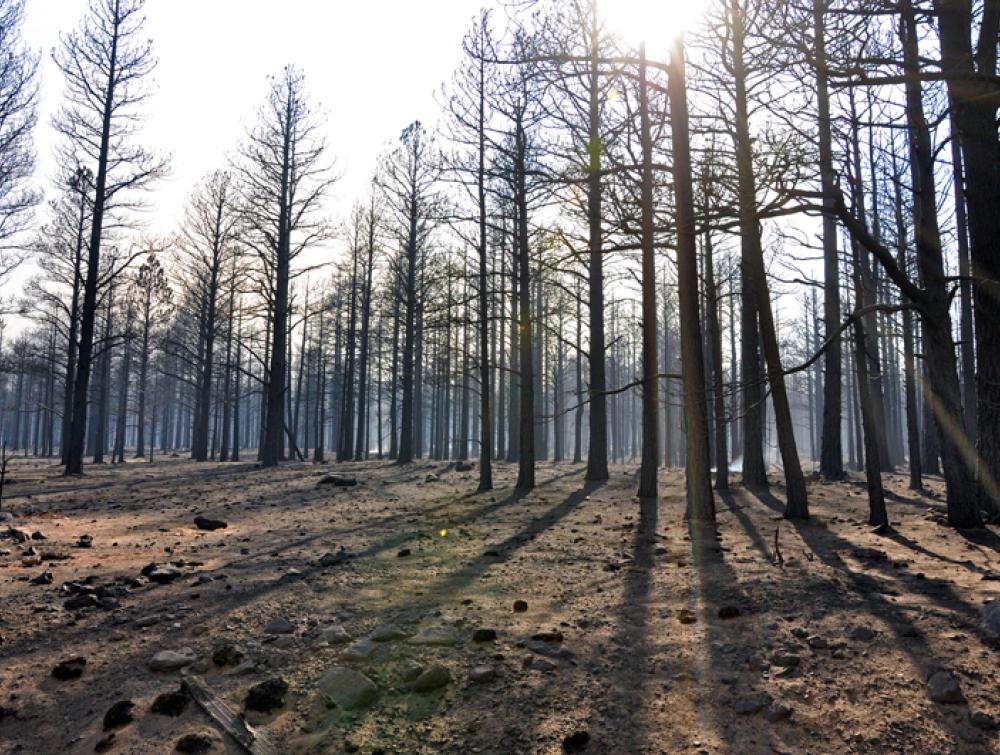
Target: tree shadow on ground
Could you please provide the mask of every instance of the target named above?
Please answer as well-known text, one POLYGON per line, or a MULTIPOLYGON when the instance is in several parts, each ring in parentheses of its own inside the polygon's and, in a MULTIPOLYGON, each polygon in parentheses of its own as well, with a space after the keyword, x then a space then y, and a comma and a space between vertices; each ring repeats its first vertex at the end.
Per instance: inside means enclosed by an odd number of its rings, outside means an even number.
MULTIPOLYGON (((818 561, 846 579, 850 590, 841 597, 829 579, 817 574, 804 575, 813 583, 812 587, 805 586, 817 605, 825 593, 835 596, 838 610, 854 608, 886 623, 894 636, 894 646, 906 653, 919 675, 918 682, 923 682, 935 671, 948 666, 906 612, 906 608, 887 598, 901 590, 920 594, 939 607, 956 613, 955 621, 985 644, 988 640, 978 623, 978 610, 957 596, 952 585, 943 580, 914 579, 914 583, 922 583, 925 589, 905 581, 906 571, 894 568, 891 560, 885 558, 866 560, 863 572, 854 568, 840 555, 845 552, 858 553, 858 546, 833 532, 824 524, 815 520, 790 520, 791 524, 818 561), (877 571, 885 580, 884 585, 872 579, 865 571, 877 571)), ((935 721, 961 741, 967 741, 971 730, 939 707, 932 709, 935 721)), ((782 510, 784 505, 770 491, 754 490, 748 492, 771 511, 782 510)))

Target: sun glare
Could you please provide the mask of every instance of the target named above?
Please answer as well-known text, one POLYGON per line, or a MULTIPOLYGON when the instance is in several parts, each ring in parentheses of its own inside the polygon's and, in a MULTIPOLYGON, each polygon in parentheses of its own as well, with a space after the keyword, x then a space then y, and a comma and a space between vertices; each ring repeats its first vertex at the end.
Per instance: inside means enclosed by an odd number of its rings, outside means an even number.
POLYGON ((704 14, 709 0, 603 0, 600 11, 613 32, 621 36, 627 44, 634 45, 645 42, 650 55, 659 55, 665 52, 676 35, 692 28, 704 14))

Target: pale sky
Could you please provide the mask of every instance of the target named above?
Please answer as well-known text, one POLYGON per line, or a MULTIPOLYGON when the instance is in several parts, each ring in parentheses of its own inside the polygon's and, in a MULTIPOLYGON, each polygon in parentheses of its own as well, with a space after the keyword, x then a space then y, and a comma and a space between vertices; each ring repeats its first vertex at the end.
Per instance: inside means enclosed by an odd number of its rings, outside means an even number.
MULTIPOLYGON (((302 68, 314 105, 321 105, 327 117, 328 147, 342 177, 327 208, 335 218, 345 218, 352 202, 363 195, 379 154, 415 118, 433 125, 440 112, 434 96, 461 60, 461 39, 482 4, 481 0, 360 0, 147 0, 147 29, 159 62, 154 77, 154 95, 148 105, 144 144, 171 157, 171 175, 157 186, 148 220, 152 231, 170 233, 179 221, 186 195, 204 174, 224 166, 266 96, 269 75, 278 73, 287 62, 302 68)), ((43 52, 41 114, 35 141, 39 155, 38 177, 48 196, 52 195, 54 133, 49 118, 58 107, 63 89, 61 74, 50 59, 60 33, 76 27, 87 6, 86 0, 28 0, 24 34, 26 44, 43 52)))

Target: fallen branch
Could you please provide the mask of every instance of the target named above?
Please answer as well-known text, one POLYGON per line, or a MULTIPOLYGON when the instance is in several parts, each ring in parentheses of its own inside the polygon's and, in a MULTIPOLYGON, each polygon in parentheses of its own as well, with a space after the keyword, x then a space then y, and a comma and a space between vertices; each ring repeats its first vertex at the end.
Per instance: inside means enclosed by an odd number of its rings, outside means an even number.
POLYGON ((182 684, 206 714, 250 755, 277 755, 278 750, 263 732, 255 729, 247 723, 241 714, 234 712, 224 700, 217 695, 196 675, 186 671, 182 675, 182 684))

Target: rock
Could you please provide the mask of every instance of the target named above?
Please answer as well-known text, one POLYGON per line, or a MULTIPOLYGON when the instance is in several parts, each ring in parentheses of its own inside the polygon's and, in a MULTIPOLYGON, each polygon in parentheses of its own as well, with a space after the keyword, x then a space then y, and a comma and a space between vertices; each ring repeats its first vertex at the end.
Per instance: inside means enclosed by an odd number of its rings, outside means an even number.
POLYGON ((132 712, 136 705, 130 700, 122 700, 113 704, 104 715, 103 722, 103 730, 106 732, 115 729, 123 728, 134 720, 132 712))
POLYGON ((544 631, 536 633, 530 637, 531 639, 537 641, 551 643, 560 643, 564 640, 562 633, 557 630, 552 631, 544 631))
POLYGON ((203 732, 189 733, 181 737, 175 746, 176 751, 185 755, 202 755, 210 752, 218 746, 221 750, 222 743, 217 733, 208 731, 203 732))
POLYGON ((263 630, 265 634, 275 635, 290 634, 295 631, 295 626, 283 617, 276 617, 266 624, 263 630))
POLYGON ((525 660, 525 667, 540 672, 548 672, 553 671, 558 668, 557 664, 544 658, 533 656, 525 660))
POLYGON ((239 647, 232 643, 227 642, 216 646, 213 650, 212 656, 212 660, 215 665, 220 667, 233 666, 237 666, 246 659, 246 655, 239 647))
POLYGON ((451 674, 449 669, 445 666, 436 662, 423 672, 411 683, 411 687, 414 691, 423 693, 432 691, 440 688, 448 684, 451 680, 451 674))
POLYGON ((183 576, 183 572, 177 567, 167 564, 164 565, 150 564, 142 569, 141 574, 149 579, 149 581, 159 584, 167 584, 183 576))
POLYGON ((459 472, 468 472, 474 470, 474 464, 469 462, 457 461, 455 465, 455 470, 459 472))
POLYGON ((75 595, 64 603, 63 606, 67 611, 78 611, 82 608, 90 608, 97 605, 97 596, 86 593, 83 595, 75 595))
POLYGON ((31 534, 31 539, 35 541, 40 541, 48 539, 41 531, 36 531, 31 534))
POLYGON ((56 679, 60 681, 66 681, 78 678, 82 675, 84 667, 87 662, 85 658, 81 657, 76 657, 59 662, 52 670, 51 675, 56 679))
POLYGON ((994 635, 1000 637, 1000 600, 994 600, 985 604, 983 609, 984 623, 987 630, 994 635))
POLYGON ((221 529, 226 529, 229 524, 225 521, 202 516, 198 516, 194 518, 194 523, 197 528, 201 530, 214 531, 221 529))
POLYGON ((764 703, 757 699, 741 699, 734 706, 734 711, 739 715, 751 715, 756 713, 764 707, 764 703))
POLYGON ((280 677, 272 677, 250 688, 245 700, 245 707, 249 710, 267 713, 284 705, 284 698, 289 689, 288 683, 280 677))
POLYGON ((970 723, 973 727, 984 730, 991 730, 997 727, 997 722, 989 715, 981 711, 975 711, 969 717, 970 723))
POLYGON ((788 706, 782 703, 776 702, 771 702, 764 710, 763 717, 769 722, 774 723, 782 720, 786 720, 790 718, 792 714, 792 709, 788 706))
POLYGON ((348 560, 350 556, 342 547, 336 554, 328 552, 319 558, 318 563, 321 567, 329 567, 342 564, 348 560))
POLYGON ((342 625, 334 625, 323 628, 320 633, 320 641, 332 645, 349 643, 353 638, 342 625))
POLYGON ((807 639, 807 644, 813 649, 824 649, 828 647, 828 641, 823 637, 814 635, 807 639))
POLYGON ((31 584, 38 585, 47 585, 52 584, 54 578, 52 572, 46 571, 40 574, 31 580, 31 584))
POLYGON ((525 648, 530 651, 537 654, 548 657, 559 657, 563 651, 558 647, 551 644, 532 640, 525 643, 525 648))
POLYGON ((942 704, 960 704, 965 702, 959 680, 951 670, 939 670, 931 675, 927 683, 927 689, 928 697, 934 702, 942 704))
POLYGON ((692 624, 696 622, 696 616, 687 608, 678 610, 677 617, 678 621, 683 624, 688 625, 692 624))
POLYGON ((235 667, 224 673, 228 676, 243 676, 255 672, 257 668, 257 663, 252 659, 247 659, 235 667))
POLYGON ((335 474, 330 474, 322 476, 316 485, 332 485, 336 487, 352 487, 357 485, 357 481, 355 477, 351 477, 335 474))
POLYGON ((474 630, 472 637, 473 641, 479 643, 492 641, 496 640, 497 636, 496 630, 489 628, 478 628, 474 630))
POLYGON ((492 666, 484 665, 480 665, 472 668, 469 674, 470 681, 475 684, 486 684, 494 680, 496 676, 496 671, 492 666))
POLYGON ((515 600, 513 606, 513 611, 516 613, 522 613, 528 611, 528 605, 526 601, 522 600, 515 600))
POLYGON ((408 547, 398 550, 397 557, 402 558, 411 556, 411 551, 408 547))
POLYGON ((801 662, 800 656, 789 653, 782 653, 778 652, 772 658, 772 665, 788 669, 797 668, 801 662))
POLYGON ((115 733, 111 732, 104 737, 95 744, 94 751, 97 753, 101 753, 108 752, 114 745, 116 737, 115 733))
POLYGON ((7 527, 9 528, 2 533, 0 533, 0 537, 12 540, 17 543, 21 543, 26 542, 30 538, 29 534, 19 529, 12 527, 7 527))
POLYGON ((377 647, 377 644, 368 639, 360 639, 351 643, 345 647, 340 656, 343 660, 354 661, 364 660, 370 657, 377 647))
POLYGON ((432 473, 428 473, 425 478, 425 483, 437 482, 439 479, 438 475, 432 473))
POLYGON ((853 640, 861 642, 870 642, 876 637, 876 633, 870 628, 862 626, 856 626, 850 631, 850 636, 853 640))
POLYGON ((347 667, 335 666, 325 673, 318 682, 318 693, 329 705, 348 711, 365 707, 372 704, 378 697, 378 688, 367 676, 353 669, 347 667))
POLYGON ((163 618, 158 614, 154 614, 136 619, 134 626, 137 628, 147 628, 160 622, 163 618))
POLYGON ((151 660, 146 664, 150 671, 169 673, 180 669, 192 664, 197 660, 197 656, 192 649, 186 647, 178 651, 166 650, 156 653, 151 660))
POLYGON ((388 642, 403 639, 409 636, 410 633, 395 624, 385 624, 377 627, 368 635, 368 638, 376 642, 388 642))
POLYGON ((403 681, 407 682, 411 682, 419 676, 424 670, 423 665, 412 659, 407 659, 403 664, 401 674, 403 681))
POLYGON ((741 612, 739 608, 735 606, 728 605, 719 608, 718 613, 718 618, 725 620, 735 618, 741 615, 741 612))
POLYGON ((84 534, 79 537, 75 547, 82 548, 91 548, 93 544, 93 540, 92 536, 88 534, 84 534))
POLYGON ((414 636, 407 641, 413 645, 436 646, 442 647, 455 645, 458 641, 458 637, 455 631, 451 627, 439 625, 431 625, 422 629, 414 636))
POLYGON ((588 747, 590 740, 589 732, 583 730, 579 730, 567 735, 563 738, 562 745, 563 752, 571 753, 580 752, 584 750, 588 747))
POLYGON ((185 688, 183 686, 176 691, 163 693, 155 699, 151 708, 151 712, 172 717, 178 717, 185 711, 191 699, 185 688))
POLYGON ((282 635, 276 637, 273 642, 273 648, 286 649, 293 647, 296 643, 296 638, 291 635, 282 635))

